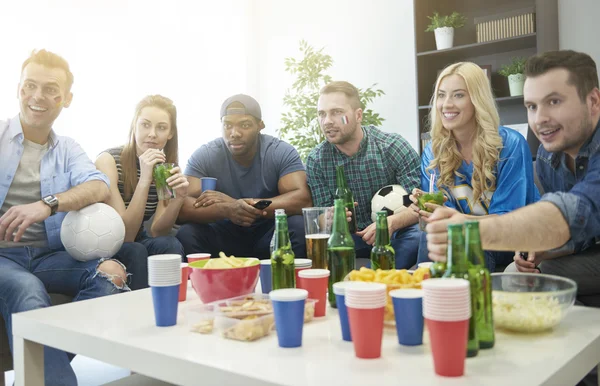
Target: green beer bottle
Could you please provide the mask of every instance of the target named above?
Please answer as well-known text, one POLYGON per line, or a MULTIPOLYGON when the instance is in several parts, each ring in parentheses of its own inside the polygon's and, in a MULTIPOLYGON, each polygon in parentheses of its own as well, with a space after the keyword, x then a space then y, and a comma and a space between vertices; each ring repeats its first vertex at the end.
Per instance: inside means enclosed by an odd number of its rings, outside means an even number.
POLYGON ((469 321, 469 329, 467 347, 467 357, 473 357, 477 355, 479 350, 479 342, 476 325, 476 319, 474 311, 475 298, 481 294, 478 283, 475 279, 469 272, 469 264, 465 252, 465 240, 463 234, 463 224, 453 224, 448 226, 447 270, 443 277, 448 278, 458 278, 468 280, 470 285, 471 305, 471 317, 469 321))
POLYGON ((491 283, 490 272, 486 267, 484 261, 484 253, 481 245, 478 221, 467 221, 465 224, 465 236, 466 242, 465 253, 471 266, 470 271, 472 271, 471 275, 479 282, 481 296, 477 296, 475 307, 472 312, 476 313, 476 322, 480 349, 492 348, 495 343, 495 338, 493 318, 493 313, 491 283))
POLYGON ((354 240, 348 230, 348 224, 346 216, 346 209, 343 199, 335 199, 334 204, 334 216, 331 235, 327 244, 327 261, 330 272, 329 281, 329 300, 330 304, 333 308, 337 308, 335 295, 333 291, 333 284, 344 280, 347 274, 355 269, 355 263, 356 257, 354 240))
POLYGON ((294 260, 295 256, 292 249, 288 230, 287 217, 284 210, 276 214, 275 227, 274 249, 271 255, 271 264, 272 286, 273 290, 285 288, 295 288, 295 267, 294 260))
POLYGON ((351 221, 348 225, 350 234, 354 234, 357 230, 357 222, 355 209, 354 202, 354 198, 352 193, 348 186, 346 178, 344 173, 344 169, 343 165, 341 165, 336 167, 336 184, 337 186, 335 194, 335 199, 342 199, 346 208, 352 213, 351 217, 351 221))
POLYGON ((376 239, 375 244, 370 253, 371 268, 374 270, 380 269, 387 270, 395 268, 395 252, 393 248, 390 244, 390 238, 387 219, 387 211, 378 211, 376 214, 376 239))
POLYGON ((446 262, 441 262, 437 261, 439 262, 433 262, 433 263, 430 267, 430 277, 433 278, 439 278, 443 277, 447 270, 447 266, 446 262))

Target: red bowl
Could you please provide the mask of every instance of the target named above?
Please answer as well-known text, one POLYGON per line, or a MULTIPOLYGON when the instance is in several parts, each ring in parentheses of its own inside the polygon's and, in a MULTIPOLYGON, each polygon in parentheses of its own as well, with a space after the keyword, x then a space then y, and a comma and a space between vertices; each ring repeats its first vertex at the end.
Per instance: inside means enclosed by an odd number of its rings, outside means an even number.
POLYGON ((250 258, 240 258, 240 260, 256 260, 256 265, 235 268, 219 269, 204 268, 204 265, 210 260, 200 260, 189 264, 191 271, 190 278, 195 291, 203 303, 207 303, 215 301, 249 294, 254 292, 259 276, 260 267, 258 259, 250 258))

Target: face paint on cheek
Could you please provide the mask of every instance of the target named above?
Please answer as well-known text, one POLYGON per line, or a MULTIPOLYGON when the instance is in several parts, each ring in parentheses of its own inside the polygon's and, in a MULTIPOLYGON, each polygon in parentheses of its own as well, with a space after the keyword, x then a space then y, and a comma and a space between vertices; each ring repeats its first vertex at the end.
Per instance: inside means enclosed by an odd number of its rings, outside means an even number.
POLYGON ((348 124, 348 120, 347 116, 343 116, 342 115, 341 120, 343 124, 348 124))
POLYGON ((61 96, 58 96, 53 99, 56 107, 60 107, 64 104, 63 100, 61 96))

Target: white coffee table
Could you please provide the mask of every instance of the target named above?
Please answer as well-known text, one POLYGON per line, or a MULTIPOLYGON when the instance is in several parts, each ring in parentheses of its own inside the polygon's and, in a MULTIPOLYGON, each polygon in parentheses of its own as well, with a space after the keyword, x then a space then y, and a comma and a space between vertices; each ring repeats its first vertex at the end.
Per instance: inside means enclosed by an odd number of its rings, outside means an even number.
POLYGON ((181 303, 177 327, 161 328, 155 326, 150 289, 21 313, 13 315, 15 379, 18 385, 43 385, 43 344, 106 362, 158 380, 181 385, 374 385, 514 385, 573 385, 600 362, 600 310, 575 306, 560 326, 553 332, 536 336, 516 335, 497 332, 495 349, 480 351, 478 356, 467 360, 465 377, 445 378, 434 375, 429 345, 406 347, 398 345, 393 328, 385 331, 382 358, 374 360, 355 359, 352 343, 342 341, 337 311, 328 308, 328 316, 305 324, 303 347, 296 349, 280 349, 274 334, 255 342, 241 342, 224 339, 217 334, 205 335, 189 332, 182 311, 201 302, 190 288, 187 302, 181 303))

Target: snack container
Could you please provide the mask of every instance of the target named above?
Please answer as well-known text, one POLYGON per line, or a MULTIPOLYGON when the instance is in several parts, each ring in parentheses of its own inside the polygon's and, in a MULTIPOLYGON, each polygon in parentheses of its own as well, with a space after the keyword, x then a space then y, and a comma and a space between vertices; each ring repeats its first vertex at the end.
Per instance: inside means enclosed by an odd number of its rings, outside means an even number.
POLYGON ((216 315, 216 310, 214 305, 210 304, 206 304, 188 308, 184 310, 185 318, 190 331, 203 334, 211 334, 214 329, 214 322, 216 315))
MULTIPOLYGON (((191 308, 186 311, 186 318, 190 331, 204 334, 216 332, 220 334, 225 338, 242 341, 254 341, 270 334, 275 327, 273 309, 268 294, 251 294, 243 296, 227 299, 191 308)), ((316 299, 307 299, 305 308, 304 323, 310 322, 314 317, 316 299)))

